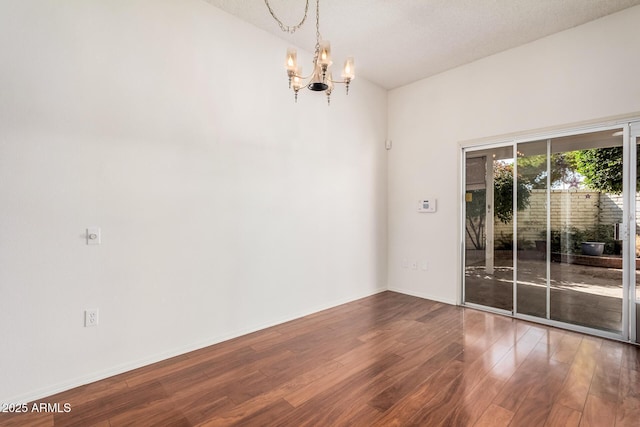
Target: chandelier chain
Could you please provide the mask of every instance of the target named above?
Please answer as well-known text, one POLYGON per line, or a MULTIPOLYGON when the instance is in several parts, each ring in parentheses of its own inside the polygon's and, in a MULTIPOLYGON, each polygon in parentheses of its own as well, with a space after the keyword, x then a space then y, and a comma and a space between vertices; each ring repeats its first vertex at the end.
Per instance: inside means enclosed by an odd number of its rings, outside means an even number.
POLYGON ((320 48, 320 41, 321 37, 319 29, 319 0, 316 0, 316 37, 315 56, 315 60, 317 60, 319 54, 320 48))
POLYGON ((283 32, 286 32, 292 34, 300 28, 305 22, 307 17, 309 4, 309 0, 306 0, 304 15, 301 21, 297 25, 291 26, 284 25, 282 21, 278 18, 268 2, 268 0, 264 0, 267 7, 271 15, 278 24, 283 32))

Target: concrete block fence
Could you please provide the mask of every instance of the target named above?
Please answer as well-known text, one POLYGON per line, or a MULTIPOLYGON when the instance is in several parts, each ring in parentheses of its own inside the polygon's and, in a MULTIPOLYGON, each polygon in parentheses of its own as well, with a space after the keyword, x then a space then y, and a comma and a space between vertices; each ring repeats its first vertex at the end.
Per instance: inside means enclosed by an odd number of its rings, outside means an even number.
MULTIPOLYGON (((567 190, 552 190, 550 194, 551 210, 551 230, 560 230, 570 227, 581 229, 589 229, 601 225, 611 225, 611 234, 613 235, 614 224, 621 222, 623 217, 622 202, 622 195, 603 193, 587 190, 571 189, 567 190)), ((531 192, 529 208, 518 212, 518 239, 528 241, 532 246, 535 241, 544 239, 541 234, 546 230, 546 190, 535 190, 531 192)), ((496 218, 494 222, 496 246, 500 238, 501 234, 506 237, 513 233, 513 226, 511 222, 507 224, 503 223, 496 218)), ((467 248, 472 250, 473 246, 467 235, 467 248)), ((636 195, 636 204, 640 209, 640 195, 636 195)))

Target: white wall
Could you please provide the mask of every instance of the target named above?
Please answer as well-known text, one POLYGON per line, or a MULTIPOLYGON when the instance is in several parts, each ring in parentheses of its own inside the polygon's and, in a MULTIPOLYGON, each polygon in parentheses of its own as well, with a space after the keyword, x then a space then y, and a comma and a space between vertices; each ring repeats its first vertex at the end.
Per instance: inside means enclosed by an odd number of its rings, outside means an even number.
POLYGON ((323 94, 304 93, 295 105, 282 63, 287 44, 199 0, 3 0, 0 4, 0 320, 0 402, 38 398, 69 387, 373 293, 386 288, 386 91, 357 78, 348 97, 338 90, 328 108, 323 94), (87 246, 83 237, 86 226, 102 227, 102 246, 87 246), (83 328, 83 309, 99 307, 99 327, 83 328))
POLYGON ((388 111, 389 137, 394 142, 388 160, 389 244, 389 289, 452 303, 456 301, 459 284, 459 201, 460 141, 563 125, 640 111, 640 6, 613 15, 493 56, 389 92, 388 111), (426 196, 437 197, 439 211, 433 215, 416 213, 416 200, 426 196), (418 261, 418 270, 411 269, 412 260, 418 261), (429 270, 425 271, 420 267, 425 260, 429 270), (408 260, 409 268, 403 268, 403 260, 408 260))

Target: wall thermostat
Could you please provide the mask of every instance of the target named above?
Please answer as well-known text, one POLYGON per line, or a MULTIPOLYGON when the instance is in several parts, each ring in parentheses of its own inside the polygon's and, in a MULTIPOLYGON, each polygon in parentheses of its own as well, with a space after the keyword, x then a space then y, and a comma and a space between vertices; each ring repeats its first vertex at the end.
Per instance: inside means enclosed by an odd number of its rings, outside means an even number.
POLYGON ((418 212, 423 213, 431 213, 436 212, 437 205, 437 201, 433 198, 428 198, 430 199, 425 199, 419 200, 418 205, 418 212))

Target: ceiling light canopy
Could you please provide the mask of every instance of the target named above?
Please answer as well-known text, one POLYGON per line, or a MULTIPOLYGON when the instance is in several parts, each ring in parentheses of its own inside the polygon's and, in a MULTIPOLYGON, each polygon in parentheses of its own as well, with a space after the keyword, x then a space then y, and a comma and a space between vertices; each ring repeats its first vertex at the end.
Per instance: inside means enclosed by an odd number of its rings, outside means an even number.
MULTIPOLYGON (((298 92, 305 87, 310 90, 320 92, 324 91, 327 96, 327 101, 330 105, 330 97, 335 83, 345 84, 346 88, 346 92, 348 95, 350 82, 355 78, 355 70, 353 57, 348 57, 345 62, 342 73, 342 80, 333 80, 333 76, 330 68, 332 64, 330 43, 326 40, 321 40, 319 26, 319 0, 316 0, 316 42, 313 63, 313 69, 310 75, 306 76, 303 75, 302 67, 298 65, 297 58, 297 51, 291 47, 287 51, 285 64, 289 82, 289 87, 294 90, 296 103, 298 96, 298 92)), ((297 25, 291 26, 285 26, 275 14, 270 5, 268 0, 264 1, 270 13, 284 32, 293 33, 303 25, 307 17, 309 0, 306 0, 305 12, 303 18, 297 25)))

